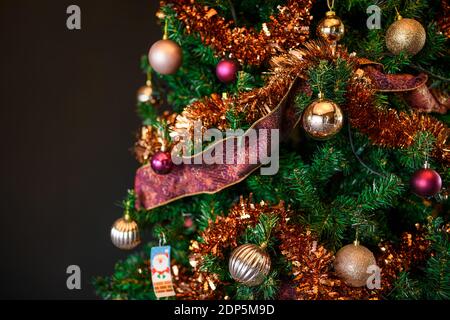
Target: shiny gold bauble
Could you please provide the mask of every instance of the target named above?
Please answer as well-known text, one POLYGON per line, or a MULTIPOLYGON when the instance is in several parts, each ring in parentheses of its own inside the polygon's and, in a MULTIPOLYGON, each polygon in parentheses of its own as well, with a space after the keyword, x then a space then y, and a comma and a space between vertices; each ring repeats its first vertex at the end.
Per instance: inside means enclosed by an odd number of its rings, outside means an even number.
POLYGON ((336 42, 343 38, 345 32, 345 28, 343 23, 341 19, 336 15, 334 11, 328 11, 325 17, 319 23, 317 29, 317 33, 319 37, 330 43, 336 42))
POLYGON ((271 265, 270 257, 264 249, 254 244, 247 244, 237 247, 232 253, 229 262, 229 271, 233 279, 242 284, 249 286, 256 286, 261 284, 269 273, 271 265))
POLYGON ((353 243, 342 247, 336 254, 334 264, 334 268, 337 275, 340 278, 348 285, 355 287, 361 287, 366 285, 367 280, 371 273, 367 273, 368 267, 376 264, 375 257, 371 251, 362 245, 353 243))
POLYGON ((394 54, 398 54, 403 51, 404 51, 410 55, 414 55, 418 53, 424 46, 426 41, 426 33, 424 27, 417 21, 413 19, 404 18, 400 18, 389 27, 386 34, 386 45, 389 51, 394 54))
POLYGON ((154 104, 157 102, 154 96, 153 95, 153 89, 151 86, 147 85, 140 87, 137 93, 137 98, 138 102, 143 103, 147 103, 154 104))
POLYGON ((111 229, 111 239, 113 244, 117 247, 124 250, 130 250, 134 248, 139 245, 141 241, 140 238, 140 234, 138 226, 136 222, 132 220, 127 216, 116 220, 111 229))
POLYGON ((318 99, 310 104, 303 112, 302 121, 302 126, 308 135, 315 139, 322 140, 330 138, 339 132, 343 125, 344 120, 342 110, 337 104, 330 100, 322 99, 318 99))
POLYGON ((183 56, 181 47, 175 42, 171 40, 167 39, 163 39, 158 41, 154 43, 150 49, 148 54, 149 62, 152 68, 159 73, 164 75, 173 74, 177 72, 182 63, 182 58, 183 56))

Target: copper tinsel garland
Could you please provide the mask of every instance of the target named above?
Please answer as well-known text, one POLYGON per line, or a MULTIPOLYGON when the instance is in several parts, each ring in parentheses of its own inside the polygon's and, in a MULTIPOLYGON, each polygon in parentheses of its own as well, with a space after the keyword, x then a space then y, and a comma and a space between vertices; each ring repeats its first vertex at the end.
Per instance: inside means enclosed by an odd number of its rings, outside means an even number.
POLYGON ((317 299, 324 300, 369 299, 382 299, 392 290, 393 284, 399 272, 408 270, 413 266, 425 260, 430 255, 427 251, 429 244, 425 237, 424 229, 417 224, 417 233, 403 233, 400 246, 396 247, 388 242, 381 243, 375 255, 377 256, 377 264, 381 269, 381 288, 370 290, 365 287, 359 288, 350 287, 343 283, 332 271, 333 255, 322 246, 317 244, 317 240, 312 233, 297 225, 292 226, 286 225, 280 225, 280 235, 281 243, 280 248, 282 253, 293 265, 292 273, 295 277, 297 300, 313 300, 317 299))
POLYGON ((161 2, 161 6, 169 5, 177 14, 177 18, 185 24, 188 33, 198 33, 205 44, 212 46, 219 55, 237 59, 241 64, 252 65, 259 65, 275 54, 297 47, 309 38, 309 26, 312 19, 310 10, 315 0, 289 0, 286 6, 279 7, 279 14, 263 25, 262 31, 258 32, 252 28, 240 27, 233 27, 234 21, 226 21, 223 17, 219 16, 216 10, 199 4, 192 0, 169 0, 161 2))
POLYGON ((436 139, 433 151, 431 155, 439 161, 446 165, 450 165, 450 147, 447 142, 450 133, 449 128, 435 118, 416 112, 408 114, 404 112, 398 112, 392 109, 386 110, 377 109, 374 105, 374 93, 366 78, 355 76, 350 82, 347 89, 345 110, 347 111, 351 125, 358 129, 363 133, 368 135, 371 140, 374 144, 388 147, 401 148, 407 148, 412 144, 417 133, 426 131, 432 134, 436 139))
POLYGON ((292 263, 292 275, 295 288, 295 298, 301 300, 306 299, 310 300, 321 299, 329 300, 342 299, 381 299, 390 291, 399 272, 410 269, 414 264, 418 264, 428 257, 429 242, 425 238, 424 229, 417 225, 417 234, 405 233, 402 237, 400 246, 396 248, 391 244, 386 242, 379 245, 379 251, 375 253, 377 257, 377 264, 381 269, 381 290, 370 290, 366 288, 353 288, 346 285, 334 275, 332 268, 334 256, 318 243, 318 238, 310 231, 299 225, 294 225, 289 222, 292 212, 286 209, 282 202, 274 207, 262 202, 256 205, 251 199, 245 199, 241 197, 240 202, 231 208, 229 215, 225 217, 219 216, 214 222, 210 221, 209 227, 201 235, 203 242, 193 241, 190 247, 191 253, 191 263, 194 271, 191 276, 185 268, 176 277, 175 286, 178 299, 229 299, 221 293, 220 287, 228 284, 220 282, 217 275, 201 270, 203 256, 212 255, 225 260, 224 249, 238 247, 237 239, 245 230, 249 226, 254 226, 262 213, 269 213, 278 216, 279 220, 274 232, 273 236, 279 239, 279 251, 286 259, 292 263))

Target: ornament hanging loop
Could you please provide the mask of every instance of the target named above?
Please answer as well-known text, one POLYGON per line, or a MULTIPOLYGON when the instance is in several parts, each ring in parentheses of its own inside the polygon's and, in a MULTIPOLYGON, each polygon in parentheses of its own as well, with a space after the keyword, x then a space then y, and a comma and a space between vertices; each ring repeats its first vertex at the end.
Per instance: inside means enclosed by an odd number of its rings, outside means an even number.
POLYGON ((152 87, 152 70, 150 70, 152 69, 148 70, 147 75, 146 86, 148 87, 152 87))
POLYGON ((353 243, 356 247, 357 246, 359 245, 359 229, 357 225, 356 228, 355 239, 353 243))
POLYGON ((396 20, 400 20, 404 18, 400 15, 400 12, 399 12, 397 7, 395 7, 396 15, 396 20))

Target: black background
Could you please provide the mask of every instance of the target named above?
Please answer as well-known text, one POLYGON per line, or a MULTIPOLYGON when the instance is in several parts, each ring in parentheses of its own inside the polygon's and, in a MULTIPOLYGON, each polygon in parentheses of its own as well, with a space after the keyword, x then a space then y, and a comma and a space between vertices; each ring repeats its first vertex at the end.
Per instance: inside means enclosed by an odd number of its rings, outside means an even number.
POLYGON ((93 276, 112 274, 115 262, 129 254, 113 247, 109 238, 110 225, 122 214, 117 204, 126 195, 126 189, 133 186, 134 173, 138 165, 129 151, 140 123, 135 112, 135 94, 138 87, 144 84, 145 78, 139 68, 140 56, 148 51, 150 44, 162 37, 154 15, 158 5, 157 0, 102 0, 70 1, 0 0, 1 126, 1 147, 0 297, 9 299, 30 298, 53 299, 96 298, 91 282, 93 276), (82 30, 72 32, 66 28, 66 8, 73 3, 81 7, 82 30), (66 285, 66 267, 73 264, 79 265, 82 272, 82 290, 67 290, 66 285))

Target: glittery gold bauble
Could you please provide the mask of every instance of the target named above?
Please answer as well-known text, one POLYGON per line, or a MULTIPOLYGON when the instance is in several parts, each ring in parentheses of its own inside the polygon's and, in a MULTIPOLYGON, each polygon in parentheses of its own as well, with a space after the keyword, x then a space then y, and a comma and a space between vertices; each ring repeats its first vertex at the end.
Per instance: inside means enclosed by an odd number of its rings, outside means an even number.
POLYGON ((139 245, 141 241, 140 239, 140 235, 138 226, 136 222, 132 220, 129 216, 126 216, 117 220, 116 220, 111 229, 111 239, 113 244, 117 247, 124 250, 130 250, 134 248, 139 245))
POLYGON ((161 74, 167 75, 176 73, 182 63, 182 50, 180 46, 175 42, 171 40, 165 39, 164 40, 160 40, 154 43, 150 49, 148 57, 150 64, 154 70, 161 74))
POLYGON ((137 98, 138 102, 143 103, 147 103, 154 104, 157 102, 154 96, 153 95, 153 89, 150 85, 146 85, 139 88, 139 89, 137 93, 137 98))
POLYGON ((233 279, 240 283, 249 286, 256 286, 261 284, 269 273, 271 265, 270 257, 264 249, 254 244, 247 244, 237 247, 232 253, 229 262, 229 271, 233 279))
POLYGON ((411 55, 415 55, 424 47, 426 39, 426 33, 424 27, 417 21, 413 19, 404 18, 400 18, 390 26, 387 31, 386 36, 386 45, 389 51, 394 54, 398 54, 403 51, 411 55))
POLYGON ((330 138, 339 132, 343 125, 343 113, 339 106, 331 100, 322 99, 318 99, 308 106, 303 113, 302 120, 302 124, 304 129, 308 135, 315 139, 322 140, 330 138))
POLYGON ((328 11, 325 17, 319 23, 317 29, 317 33, 319 37, 330 43, 336 42, 343 38, 345 32, 345 28, 343 23, 341 19, 337 16, 334 11, 328 11))
POLYGON ((349 244, 340 249, 336 254, 334 264, 334 268, 337 275, 340 278, 348 285, 355 287, 365 286, 368 278, 372 274, 367 272, 368 267, 376 264, 375 258, 372 252, 365 247, 359 244, 349 244))

